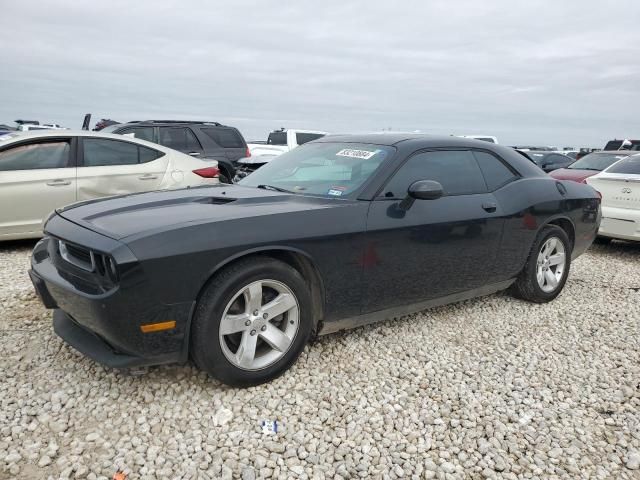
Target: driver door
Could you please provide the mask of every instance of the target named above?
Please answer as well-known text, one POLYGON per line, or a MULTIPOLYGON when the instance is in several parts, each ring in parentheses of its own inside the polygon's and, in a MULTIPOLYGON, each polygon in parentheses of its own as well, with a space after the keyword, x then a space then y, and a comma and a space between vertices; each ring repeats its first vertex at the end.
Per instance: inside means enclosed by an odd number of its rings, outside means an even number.
POLYGON ((364 271, 365 288, 363 314, 401 305, 407 305, 473 289, 492 282, 495 276, 494 264, 503 229, 502 209, 493 194, 489 192, 477 159, 471 150, 440 150, 415 152, 386 184, 380 196, 371 203, 367 223, 366 244, 367 260, 364 271), (399 206, 412 183, 419 180, 434 180, 443 185, 444 195, 436 200, 415 200, 408 210, 399 206))

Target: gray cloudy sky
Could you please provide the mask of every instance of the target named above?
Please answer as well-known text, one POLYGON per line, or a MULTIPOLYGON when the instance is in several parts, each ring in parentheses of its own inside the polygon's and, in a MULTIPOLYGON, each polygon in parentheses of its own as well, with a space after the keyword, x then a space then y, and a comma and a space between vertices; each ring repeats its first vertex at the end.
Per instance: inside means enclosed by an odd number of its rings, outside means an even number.
POLYGON ((121 120, 156 118, 212 119, 239 127, 248 140, 265 138, 268 130, 282 126, 348 132, 384 129, 415 130, 443 134, 492 134, 505 143, 602 146, 607 138, 640 138, 640 2, 636 0, 528 1, 499 0, 387 2, 363 1, 249 1, 217 2, 209 1, 117 0, 84 2, 59 0, 46 2, 8 1, 0 2, 0 92, 0 124, 24 117, 79 128, 84 113, 121 120))

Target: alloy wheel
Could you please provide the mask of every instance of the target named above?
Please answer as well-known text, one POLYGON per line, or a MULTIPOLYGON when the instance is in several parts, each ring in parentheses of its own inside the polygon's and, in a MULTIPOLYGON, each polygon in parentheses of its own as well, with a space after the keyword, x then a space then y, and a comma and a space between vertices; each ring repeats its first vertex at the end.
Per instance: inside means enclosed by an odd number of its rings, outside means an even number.
POLYGON ((536 277, 539 287, 546 293, 551 293, 558 287, 562 279, 566 264, 566 253, 564 245, 562 241, 556 237, 550 237, 542 246, 538 255, 536 269, 536 277))
POLYGON ((268 367, 280 359, 291 347, 299 328, 299 307, 297 299, 291 289, 284 284, 275 280, 264 279, 253 282, 240 289, 226 306, 221 319, 219 331, 219 340, 224 355, 234 366, 246 370, 258 370, 268 367))

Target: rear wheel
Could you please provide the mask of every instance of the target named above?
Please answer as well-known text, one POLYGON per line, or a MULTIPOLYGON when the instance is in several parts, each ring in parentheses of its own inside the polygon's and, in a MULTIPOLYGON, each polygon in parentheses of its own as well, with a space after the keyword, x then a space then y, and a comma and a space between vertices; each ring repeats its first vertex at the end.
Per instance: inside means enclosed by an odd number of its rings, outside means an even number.
POLYGON ((562 290, 566 282, 570 268, 571 256, 571 245, 567 235, 560 227, 549 225, 542 230, 535 241, 526 264, 513 286, 513 290, 516 296, 532 302, 541 303, 549 302, 558 296, 562 290))
POLYGON ((312 330, 311 301, 306 283, 297 270, 282 262, 266 257, 241 261, 216 276, 203 293, 197 307, 193 322, 191 338, 191 355, 197 366, 222 382, 235 386, 252 386, 268 381, 280 375, 293 364, 308 342, 312 330))

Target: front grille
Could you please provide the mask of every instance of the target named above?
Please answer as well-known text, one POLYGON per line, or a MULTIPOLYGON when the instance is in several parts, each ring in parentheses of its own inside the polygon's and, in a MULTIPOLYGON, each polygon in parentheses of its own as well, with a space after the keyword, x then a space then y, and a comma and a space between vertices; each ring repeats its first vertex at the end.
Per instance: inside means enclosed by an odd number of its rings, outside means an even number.
POLYGON ((58 251, 61 258, 68 263, 86 272, 93 273, 100 279, 113 283, 117 282, 118 278, 118 273, 116 264, 113 258, 109 255, 94 251, 88 248, 58 240, 58 251))
POLYGON ((75 266, 85 271, 92 272, 95 270, 95 260, 92 251, 86 248, 77 246, 61 241, 59 241, 59 252, 62 259, 75 266))

